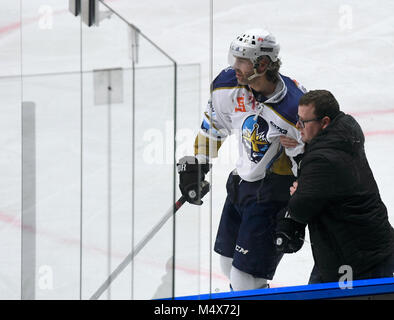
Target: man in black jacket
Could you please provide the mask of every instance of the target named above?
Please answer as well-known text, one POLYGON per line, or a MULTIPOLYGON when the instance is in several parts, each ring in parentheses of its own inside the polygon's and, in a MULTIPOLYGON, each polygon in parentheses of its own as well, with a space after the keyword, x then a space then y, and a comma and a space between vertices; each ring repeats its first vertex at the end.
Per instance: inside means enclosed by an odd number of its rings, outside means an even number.
POLYGON ((308 225, 315 265, 308 283, 329 282, 338 282, 344 267, 350 268, 353 280, 371 278, 392 277, 394 270, 394 231, 388 220, 387 210, 380 197, 378 188, 367 160, 364 148, 364 135, 359 125, 353 117, 340 111, 338 103, 332 94, 325 90, 315 90, 307 93, 300 99, 297 126, 306 145, 304 156, 299 165, 299 176, 290 191, 292 196, 286 214, 282 214, 278 221, 277 234, 287 238, 286 246, 297 244, 289 251, 281 241, 277 241, 277 248, 285 252, 294 252, 298 249, 299 238, 305 225, 308 225))

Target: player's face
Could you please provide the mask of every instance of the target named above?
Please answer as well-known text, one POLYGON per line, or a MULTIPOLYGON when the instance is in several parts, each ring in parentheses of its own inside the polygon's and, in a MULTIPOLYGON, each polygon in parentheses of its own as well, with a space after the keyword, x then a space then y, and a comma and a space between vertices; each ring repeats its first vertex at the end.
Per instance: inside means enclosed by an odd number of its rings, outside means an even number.
POLYGON ((253 66, 252 62, 249 59, 236 57, 235 58, 232 68, 233 67, 236 72, 236 76, 239 84, 245 85, 249 84, 249 82, 248 77, 252 76, 254 73, 253 66))
POLYGON ((299 120, 296 125, 299 130, 301 134, 302 141, 308 143, 323 129, 322 121, 315 116, 314 111, 314 107, 312 103, 307 105, 300 105, 298 108, 298 116, 299 120))

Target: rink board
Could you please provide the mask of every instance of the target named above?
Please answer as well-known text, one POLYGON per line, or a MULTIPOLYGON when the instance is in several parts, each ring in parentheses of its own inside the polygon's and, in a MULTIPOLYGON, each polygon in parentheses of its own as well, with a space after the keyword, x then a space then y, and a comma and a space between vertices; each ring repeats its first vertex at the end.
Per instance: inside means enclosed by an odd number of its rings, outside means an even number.
POLYGON ((208 294, 180 297, 175 298, 175 300, 305 300, 328 299, 357 299, 376 300, 374 299, 394 300, 394 278, 380 278, 382 279, 360 280, 347 283, 334 282, 332 283, 316 284, 300 286, 286 287, 252 290, 212 294, 208 294))

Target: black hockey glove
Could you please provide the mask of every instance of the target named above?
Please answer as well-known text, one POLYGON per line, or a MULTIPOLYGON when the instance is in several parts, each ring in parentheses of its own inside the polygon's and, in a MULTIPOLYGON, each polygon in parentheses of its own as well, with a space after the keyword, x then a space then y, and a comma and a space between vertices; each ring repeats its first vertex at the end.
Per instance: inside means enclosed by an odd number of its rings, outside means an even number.
POLYGON ((202 184, 205 178, 205 174, 210 170, 211 164, 199 164, 197 158, 193 156, 185 156, 179 160, 177 166, 178 172, 180 176, 180 182, 179 186, 182 194, 190 204, 200 205, 203 203, 201 199, 209 190, 209 183, 202 184))
POLYGON ((293 253, 299 251, 303 245, 305 234, 305 229, 306 225, 298 222, 292 219, 290 215, 287 207, 279 212, 277 216, 277 222, 275 238, 275 243, 277 251, 285 253, 293 253))

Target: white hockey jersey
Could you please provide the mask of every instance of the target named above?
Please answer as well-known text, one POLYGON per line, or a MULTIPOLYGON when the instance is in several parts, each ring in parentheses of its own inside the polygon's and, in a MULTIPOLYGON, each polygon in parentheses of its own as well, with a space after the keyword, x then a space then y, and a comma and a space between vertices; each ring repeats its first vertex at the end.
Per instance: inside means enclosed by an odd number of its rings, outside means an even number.
POLYGON ((242 179, 251 182, 263 179, 268 169, 278 174, 292 174, 296 175, 297 167, 293 158, 304 151, 304 146, 299 132, 296 127, 296 117, 298 109, 298 101, 306 90, 296 82, 287 77, 280 75, 278 84, 274 93, 268 98, 261 96, 246 85, 239 85, 236 78, 234 69, 228 68, 221 72, 213 82, 211 97, 204 115, 198 138, 196 139, 195 154, 209 154, 207 145, 215 141, 219 149, 222 142, 231 134, 237 134, 239 145, 239 157, 236 163, 236 169, 242 179), (285 157, 279 139, 282 134, 298 140, 300 144, 296 147, 286 149, 285 154, 289 157, 285 157), (204 143, 204 139, 210 140, 204 143))

